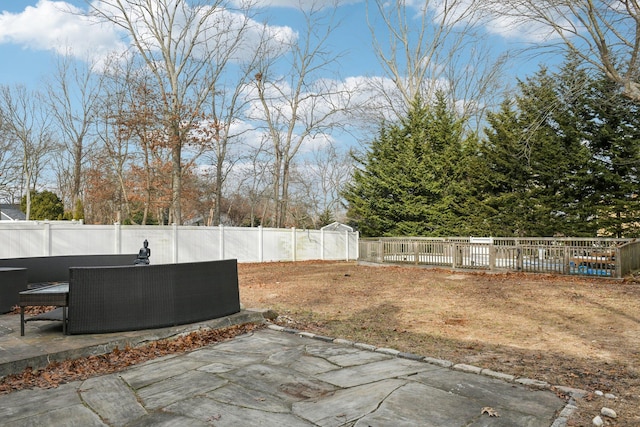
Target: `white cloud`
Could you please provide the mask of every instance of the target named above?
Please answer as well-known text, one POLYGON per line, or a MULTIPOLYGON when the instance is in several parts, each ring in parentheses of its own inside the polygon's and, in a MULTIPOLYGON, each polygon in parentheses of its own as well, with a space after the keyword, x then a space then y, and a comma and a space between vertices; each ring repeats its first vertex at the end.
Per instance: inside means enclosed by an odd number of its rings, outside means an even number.
POLYGON ((62 54, 71 54, 79 58, 88 59, 96 59, 115 50, 124 50, 124 45, 114 28, 104 24, 97 23, 89 17, 81 10, 69 3, 61 1, 41 0, 34 6, 28 6, 20 13, 3 12, 0 16, 0 43, 12 43, 27 49, 50 51, 62 54))
POLYGON ((548 27, 536 21, 506 16, 495 16, 484 21, 484 27, 488 33, 499 36, 506 40, 537 43, 551 41, 558 36, 548 27))
MULTIPOLYGON (((359 3, 364 0, 258 0, 256 2, 256 6, 262 8, 275 7, 301 9, 304 10, 317 9, 315 10, 331 7, 337 7, 345 5, 359 3)), ((235 1, 241 2, 241 0, 237 0, 235 1)))
MULTIPOLYGON (((533 19, 524 18, 527 14, 526 10, 519 11, 513 7, 511 3, 503 3, 495 2, 488 4, 479 3, 475 0, 425 0, 407 0, 406 5, 422 11, 425 7, 433 14, 432 18, 435 22, 456 26, 460 25, 477 24, 490 34, 498 36, 506 40, 521 42, 541 43, 553 41, 559 37, 551 27, 533 19)), ((548 15, 554 24, 566 28, 571 28, 578 23, 569 22, 567 17, 572 15, 567 10, 559 9, 556 11, 548 10, 548 15)))
POLYGON ((532 12, 526 2, 521 3, 495 3, 487 8, 483 25, 487 32, 501 37, 505 39, 538 44, 552 43, 560 39, 560 34, 556 31, 563 31, 563 37, 569 37, 581 31, 583 25, 574 17, 574 12, 570 7, 559 4, 548 3, 548 8, 539 3, 540 9, 532 12))
MULTIPOLYGON (((26 49, 54 52, 60 54, 66 54, 82 60, 88 60, 99 65, 111 54, 125 52, 128 48, 127 38, 121 29, 112 24, 98 21, 84 10, 64 1, 46 0, 39 0, 35 6, 28 6, 20 13, 3 12, 0 16, 0 44, 14 44, 26 49)), ((223 46, 233 43, 233 29, 240 31, 244 26, 244 41, 238 48, 234 59, 240 61, 255 53, 255 48, 266 30, 268 43, 274 48, 289 45, 296 37, 296 33, 288 26, 266 26, 254 20, 245 26, 244 17, 229 10, 220 9, 213 19, 218 18, 213 24, 210 32, 200 35, 209 38, 209 45, 213 41, 218 44, 213 49, 223 49, 223 46), (217 35, 212 32, 218 31, 217 35)), ((147 41, 153 37, 145 37, 150 30, 140 25, 137 30, 147 41)), ((104 7, 104 3, 94 2, 94 7, 104 7)), ((180 16, 175 25, 180 26, 180 16)), ((148 46, 153 50, 153 42, 148 46)))

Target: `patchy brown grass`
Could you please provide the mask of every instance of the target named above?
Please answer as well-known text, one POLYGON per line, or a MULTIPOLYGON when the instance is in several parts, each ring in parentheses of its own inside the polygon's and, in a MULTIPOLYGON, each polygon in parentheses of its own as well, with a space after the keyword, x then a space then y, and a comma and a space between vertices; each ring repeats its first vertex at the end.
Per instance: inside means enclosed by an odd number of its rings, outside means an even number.
POLYGON ((299 329, 448 360, 457 363, 466 363, 515 375, 587 390, 589 394, 578 401, 579 409, 568 423, 572 426, 588 426, 604 405, 613 409, 619 414, 617 419, 606 419, 610 426, 639 426, 640 420, 640 285, 632 281, 614 281, 605 279, 512 273, 490 274, 395 266, 365 266, 350 262, 303 262, 293 263, 239 264, 241 302, 248 308, 270 308, 279 313, 278 323, 299 329), (617 395, 615 400, 595 396, 596 390, 617 395))

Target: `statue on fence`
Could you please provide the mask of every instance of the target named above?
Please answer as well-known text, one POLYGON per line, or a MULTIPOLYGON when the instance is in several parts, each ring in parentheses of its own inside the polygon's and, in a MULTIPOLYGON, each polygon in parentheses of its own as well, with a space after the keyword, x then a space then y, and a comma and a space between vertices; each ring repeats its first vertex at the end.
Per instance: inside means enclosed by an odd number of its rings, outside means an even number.
POLYGON ((151 256, 151 251, 149 247, 147 246, 149 245, 147 240, 145 239, 143 243, 143 247, 141 248, 137 257, 135 261, 134 260, 134 265, 148 265, 150 261, 149 260, 150 254, 151 256))

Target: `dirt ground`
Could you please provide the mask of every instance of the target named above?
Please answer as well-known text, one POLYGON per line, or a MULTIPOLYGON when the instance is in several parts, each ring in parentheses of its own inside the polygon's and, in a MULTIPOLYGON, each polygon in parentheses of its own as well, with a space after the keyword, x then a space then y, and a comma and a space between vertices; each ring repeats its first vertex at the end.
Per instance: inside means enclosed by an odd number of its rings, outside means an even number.
POLYGON ((551 384, 580 388, 589 392, 586 397, 578 400, 578 409, 569 421, 569 426, 591 426, 594 418, 604 406, 615 410, 618 418, 603 418, 607 426, 640 426, 640 284, 632 280, 620 281, 592 278, 512 273, 476 273, 412 267, 359 265, 353 262, 301 262, 292 263, 239 264, 240 294, 242 304, 248 308, 271 308, 280 315, 275 322, 294 328, 461 363, 465 363, 519 376, 545 381, 551 384), (599 396, 596 391, 615 395, 615 399, 599 396))

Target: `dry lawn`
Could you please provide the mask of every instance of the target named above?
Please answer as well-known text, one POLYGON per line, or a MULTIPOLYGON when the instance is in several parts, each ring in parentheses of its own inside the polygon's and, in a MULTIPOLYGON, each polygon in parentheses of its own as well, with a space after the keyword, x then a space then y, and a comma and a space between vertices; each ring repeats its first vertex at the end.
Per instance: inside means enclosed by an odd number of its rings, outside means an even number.
POLYGON ((587 390, 589 394, 578 401, 579 408, 569 422, 569 426, 589 426, 603 406, 615 409, 618 419, 605 419, 608 426, 640 426, 640 284, 633 281, 617 281, 604 279, 511 273, 487 274, 412 267, 359 265, 352 262, 302 262, 293 263, 239 264, 241 304, 249 308, 270 308, 280 314, 276 322, 290 327, 414 353, 487 368, 501 372, 587 390), (595 395, 596 390, 616 395, 615 400, 595 395))

